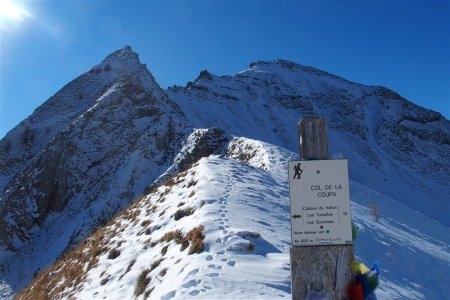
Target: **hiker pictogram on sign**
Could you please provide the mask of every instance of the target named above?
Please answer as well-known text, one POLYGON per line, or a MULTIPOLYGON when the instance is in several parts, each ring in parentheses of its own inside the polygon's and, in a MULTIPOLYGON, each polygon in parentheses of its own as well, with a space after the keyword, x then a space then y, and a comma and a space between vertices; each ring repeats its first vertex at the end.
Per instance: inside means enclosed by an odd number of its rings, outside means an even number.
POLYGON ((303 170, 301 168, 301 163, 298 163, 298 164, 294 166, 295 173, 293 179, 301 179, 301 175, 303 172, 303 170))

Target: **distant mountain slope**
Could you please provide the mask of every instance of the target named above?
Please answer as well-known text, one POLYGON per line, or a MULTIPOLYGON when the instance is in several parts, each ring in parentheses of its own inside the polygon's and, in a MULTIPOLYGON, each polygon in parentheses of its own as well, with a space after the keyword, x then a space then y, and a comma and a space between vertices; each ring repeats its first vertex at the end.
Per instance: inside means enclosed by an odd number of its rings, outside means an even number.
MULTIPOLYGON (((449 227, 450 161, 450 122, 439 114, 414 105, 387 88, 359 85, 325 72, 284 60, 251 63, 248 69, 232 76, 217 76, 203 70, 196 80, 185 86, 162 90, 129 46, 111 53, 104 61, 67 85, 0 141, 0 293, 9 293, 8 285, 16 291, 30 282, 33 276, 75 247, 116 213, 130 205, 134 199, 144 194, 151 198, 150 192, 178 173, 188 170, 200 159, 218 155, 239 159, 259 169, 257 175, 246 169, 256 182, 250 197, 274 196, 273 201, 285 201, 281 187, 273 185, 281 198, 272 195, 264 184, 265 180, 280 181, 287 174, 285 160, 297 151, 296 123, 305 115, 316 114, 328 118, 331 158, 344 157, 348 159, 351 179, 366 189, 372 189, 361 202, 370 200, 376 203, 392 198, 403 205, 410 214, 415 209, 420 217, 438 220, 440 229, 449 227), (266 174, 269 179, 263 179, 261 174, 266 174), (257 186, 265 191, 258 193, 257 186)), ((284 237, 276 236, 267 242, 282 252, 280 244, 289 243, 284 237)), ((277 279, 275 290, 288 293, 285 281, 277 279)), ((248 200, 238 211, 243 215, 254 208, 248 200)), ((279 219, 279 226, 289 226, 285 220, 279 219)), ((269 216, 273 211, 260 210, 269 216)), ((255 224, 254 230, 263 230, 255 224)))
POLYGON ((166 92, 181 108, 194 127, 217 127, 237 136, 243 136, 271 143, 297 152, 298 144, 296 123, 305 115, 314 114, 326 117, 328 121, 331 151, 333 155, 344 156, 350 158, 350 176, 370 187, 392 197, 449 225, 450 221, 446 214, 450 209, 450 202, 447 196, 450 192, 450 122, 438 113, 417 106, 387 88, 360 85, 321 71, 284 60, 277 60, 273 62, 257 62, 249 65, 249 69, 232 76, 218 76, 202 71, 196 80, 183 87, 172 87, 166 92))

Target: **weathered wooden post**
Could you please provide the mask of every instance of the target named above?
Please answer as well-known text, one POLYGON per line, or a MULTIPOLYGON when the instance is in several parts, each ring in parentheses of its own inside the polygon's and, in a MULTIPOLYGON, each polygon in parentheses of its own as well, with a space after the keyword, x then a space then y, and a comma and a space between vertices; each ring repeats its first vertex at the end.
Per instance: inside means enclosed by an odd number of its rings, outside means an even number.
MULTIPOLYGON (((353 247, 351 240, 351 226, 350 207, 344 204, 335 206, 327 206, 322 202, 315 205, 297 207, 294 212, 291 199, 291 218, 292 222, 305 222, 317 227, 319 231, 302 232, 293 232, 293 245, 290 252, 292 283, 292 299, 296 300, 313 299, 346 299, 346 287, 351 279, 351 261, 353 257, 353 247), (330 245, 325 239, 315 238, 321 234, 325 235, 324 230, 337 231, 338 222, 343 225, 346 233, 339 236, 345 236, 345 240, 334 242, 330 245), (295 234, 301 237, 310 237, 310 239, 295 240, 297 243, 306 242, 301 246, 294 246, 295 234), (303 211, 311 209, 313 214, 303 211), (347 227, 350 232, 350 239, 349 241, 347 227), (320 216, 328 216, 321 219, 320 216), (320 213, 321 210, 327 213, 320 213), (320 245, 316 245, 318 240, 320 245)), ((309 160, 328 160, 328 145, 326 119, 321 117, 307 116, 298 123, 300 162, 296 162, 300 170, 300 164, 304 165, 309 160)), ((318 197, 330 195, 330 200, 323 200, 317 197, 321 201, 337 201, 332 197, 339 198, 340 192, 333 182, 324 182, 326 183, 313 185, 309 183, 312 189, 319 189, 317 193, 318 197)), ((298 179, 308 180, 307 174, 300 175, 306 170, 305 166, 298 172, 293 165, 298 179)), ((320 175, 320 169, 315 166, 316 173, 320 175)), ((326 164, 337 162, 330 159, 326 164)), ((290 194, 292 189, 291 184, 291 174, 290 179, 290 194)), ((347 165, 345 160, 345 172, 347 172, 347 165)), ((347 195, 348 193, 348 176, 347 178, 347 195)), ((327 240, 338 240, 331 238, 327 240)))

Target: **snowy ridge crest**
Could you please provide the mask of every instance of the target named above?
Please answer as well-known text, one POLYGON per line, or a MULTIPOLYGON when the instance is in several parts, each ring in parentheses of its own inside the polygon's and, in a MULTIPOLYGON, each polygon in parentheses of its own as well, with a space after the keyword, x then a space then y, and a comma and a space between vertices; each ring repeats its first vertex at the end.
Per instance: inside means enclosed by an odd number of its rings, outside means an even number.
POLYGON ((42 284, 49 281, 54 297, 97 298, 133 295, 144 300, 145 295, 163 299, 194 297, 209 299, 217 297, 272 299, 290 296, 290 283, 288 255, 290 230, 287 184, 287 161, 298 158, 297 123, 302 117, 314 114, 328 118, 330 156, 348 159, 352 189, 353 213, 363 235, 357 244, 356 254, 368 263, 378 258, 384 266, 381 293, 384 299, 445 298, 445 287, 422 269, 429 269, 440 274, 448 274, 448 221, 450 181, 450 122, 439 114, 413 104, 387 88, 356 84, 325 72, 284 60, 252 63, 250 68, 231 76, 218 76, 205 71, 185 86, 162 90, 130 46, 112 53, 99 64, 64 87, 0 141, 0 294, 16 292, 29 283, 36 273, 36 279, 21 295, 34 297, 42 284), (382 218, 378 221, 372 221, 369 209, 373 203, 379 206, 382 218), (415 276, 411 270, 421 270, 421 276, 415 276), (118 218, 112 218, 118 211, 124 211, 118 218))

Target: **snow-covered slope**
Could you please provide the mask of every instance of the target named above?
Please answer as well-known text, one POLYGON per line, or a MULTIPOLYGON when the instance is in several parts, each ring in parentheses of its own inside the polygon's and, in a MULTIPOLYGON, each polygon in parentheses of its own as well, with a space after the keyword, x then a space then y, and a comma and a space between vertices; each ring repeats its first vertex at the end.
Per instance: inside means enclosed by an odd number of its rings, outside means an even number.
POLYGON ((411 103, 394 92, 382 87, 373 87, 352 83, 328 73, 283 60, 271 62, 257 62, 249 65, 249 69, 232 76, 218 76, 202 71, 196 80, 184 88, 175 86, 166 92, 179 105, 193 126, 198 128, 213 127, 222 128, 232 135, 248 137, 270 143, 298 152, 296 123, 305 115, 314 114, 327 117, 331 151, 350 159, 350 176, 360 182, 430 216, 450 226, 447 213, 450 209, 450 122, 438 113, 427 110, 411 103))
MULTIPOLYGON (((239 147, 248 148, 244 153, 246 162, 221 155, 212 155, 199 161, 158 188, 142 196, 130 207, 71 253, 48 270, 39 274, 31 286, 20 294, 19 299, 37 298, 49 291, 52 298, 97 299, 163 299, 281 299, 290 297, 290 271, 289 262, 290 228, 286 171, 286 161, 293 158, 294 154, 269 144, 239 137, 229 144, 228 153, 239 147)), ((356 255, 367 262, 377 258, 382 264, 381 282, 378 294, 379 299, 444 299, 448 279, 449 260, 447 227, 420 214, 356 182, 351 182, 353 219, 361 229, 356 246, 356 255), (382 216, 376 222, 369 211, 369 198, 376 198, 382 216)))
MULTIPOLYGON (((140 64, 136 54, 127 47, 108 56, 102 64, 110 65, 107 74, 95 72, 86 76, 103 76, 115 81, 79 115, 49 141, 24 167, 17 165, 14 176, 0 196, 0 255, 1 271, 15 287, 29 281, 37 270, 52 262, 67 249, 76 245, 101 223, 105 223, 118 211, 127 206, 170 165, 178 146, 177 140, 184 136, 187 123, 177 105, 164 94, 145 67, 140 64)), ((53 107, 49 99, 30 119, 44 115, 51 122, 54 112, 44 107, 53 107)), ((12 146, 10 156, 20 155, 20 144, 17 151, 12 146)), ((20 135, 15 128, 5 139, 20 135)), ((67 94, 65 89, 72 90, 72 83, 58 94, 67 94)), ((54 122, 58 126, 60 117, 57 113, 54 122)))
MULTIPOLYGON (((399 274, 421 268, 428 262, 448 284, 448 248, 450 173, 450 122, 439 114, 414 105, 386 88, 360 85, 321 71, 284 60, 252 63, 247 70, 231 76, 217 76, 203 70, 197 79, 186 86, 162 90, 129 46, 111 54, 100 64, 67 85, 0 141, 0 296, 19 290, 47 266, 69 253, 56 267, 74 265, 66 271, 88 276, 75 278, 84 286, 82 295, 98 296, 102 293, 130 293, 141 271, 140 256, 158 260, 158 251, 143 244, 141 236, 146 235, 154 241, 160 241, 164 233, 180 229, 184 236, 178 240, 186 245, 188 239, 201 240, 200 229, 188 235, 191 229, 203 226, 205 252, 191 256, 171 250, 174 258, 195 262, 201 280, 212 284, 192 289, 182 267, 178 276, 169 273, 153 279, 161 283, 166 275, 177 289, 176 297, 191 295, 214 297, 229 289, 248 296, 259 290, 268 298, 289 294, 289 271, 286 266, 289 226, 286 193, 287 160, 297 151, 296 123, 305 115, 315 114, 327 117, 332 158, 348 158, 355 203, 355 218, 362 228, 362 241, 376 237, 375 244, 382 252, 363 247, 357 254, 370 260, 384 256, 386 243, 403 251, 431 249, 427 254, 414 256, 418 262, 411 262, 412 256, 402 256, 394 250, 400 261, 383 262, 386 271, 385 284, 398 292, 386 289, 382 295, 408 298, 408 285, 416 298, 443 294, 443 282, 432 282, 431 278, 399 274), (102 275, 98 287, 93 277, 112 261, 130 264, 136 254, 136 270, 127 272, 119 282, 115 272, 107 279, 102 275), (100 230, 78 249, 104 245, 93 252, 69 252, 94 231, 142 194, 140 199, 110 226, 100 230), (112 227, 131 235, 117 242, 120 255, 113 260, 100 256, 114 248, 107 237, 112 227), (368 201, 380 207, 383 218, 374 224, 368 217, 368 201), (157 226, 139 235, 136 231, 151 216, 157 226), (181 175, 196 183, 197 191, 170 178, 181 175), (175 212, 183 209, 190 215, 174 221, 175 212), (263 274, 260 264, 272 266, 271 275, 263 274), (247 283, 237 283, 237 274, 245 274, 247 283), (142 205, 156 209, 144 217, 142 205), (224 224, 213 224, 213 214, 218 214, 224 224), (83 272, 74 261, 70 254, 83 263, 83 272), (154 198, 167 191, 162 204, 154 198), (130 219, 128 215, 132 209, 141 212, 130 219), (210 264, 220 269, 215 273, 207 268, 210 264), (411 285, 396 279, 402 275, 411 285), (178 207, 180 197, 184 197, 185 204, 178 207), (226 260, 219 265, 221 252, 226 260), (400 210, 398 219, 393 213, 400 210), (215 261, 203 266, 211 258, 215 261), (386 241, 391 234, 393 242, 386 241), (232 267, 227 261, 236 261, 232 267)), ((152 295, 174 295, 168 284, 155 286, 152 295)), ((63 284, 58 274, 45 278, 53 284, 63 284)), ((167 267, 176 261, 166 256, 161 263, 167 267)), ((167 250, 181 247, 166 240, 167 250)))

